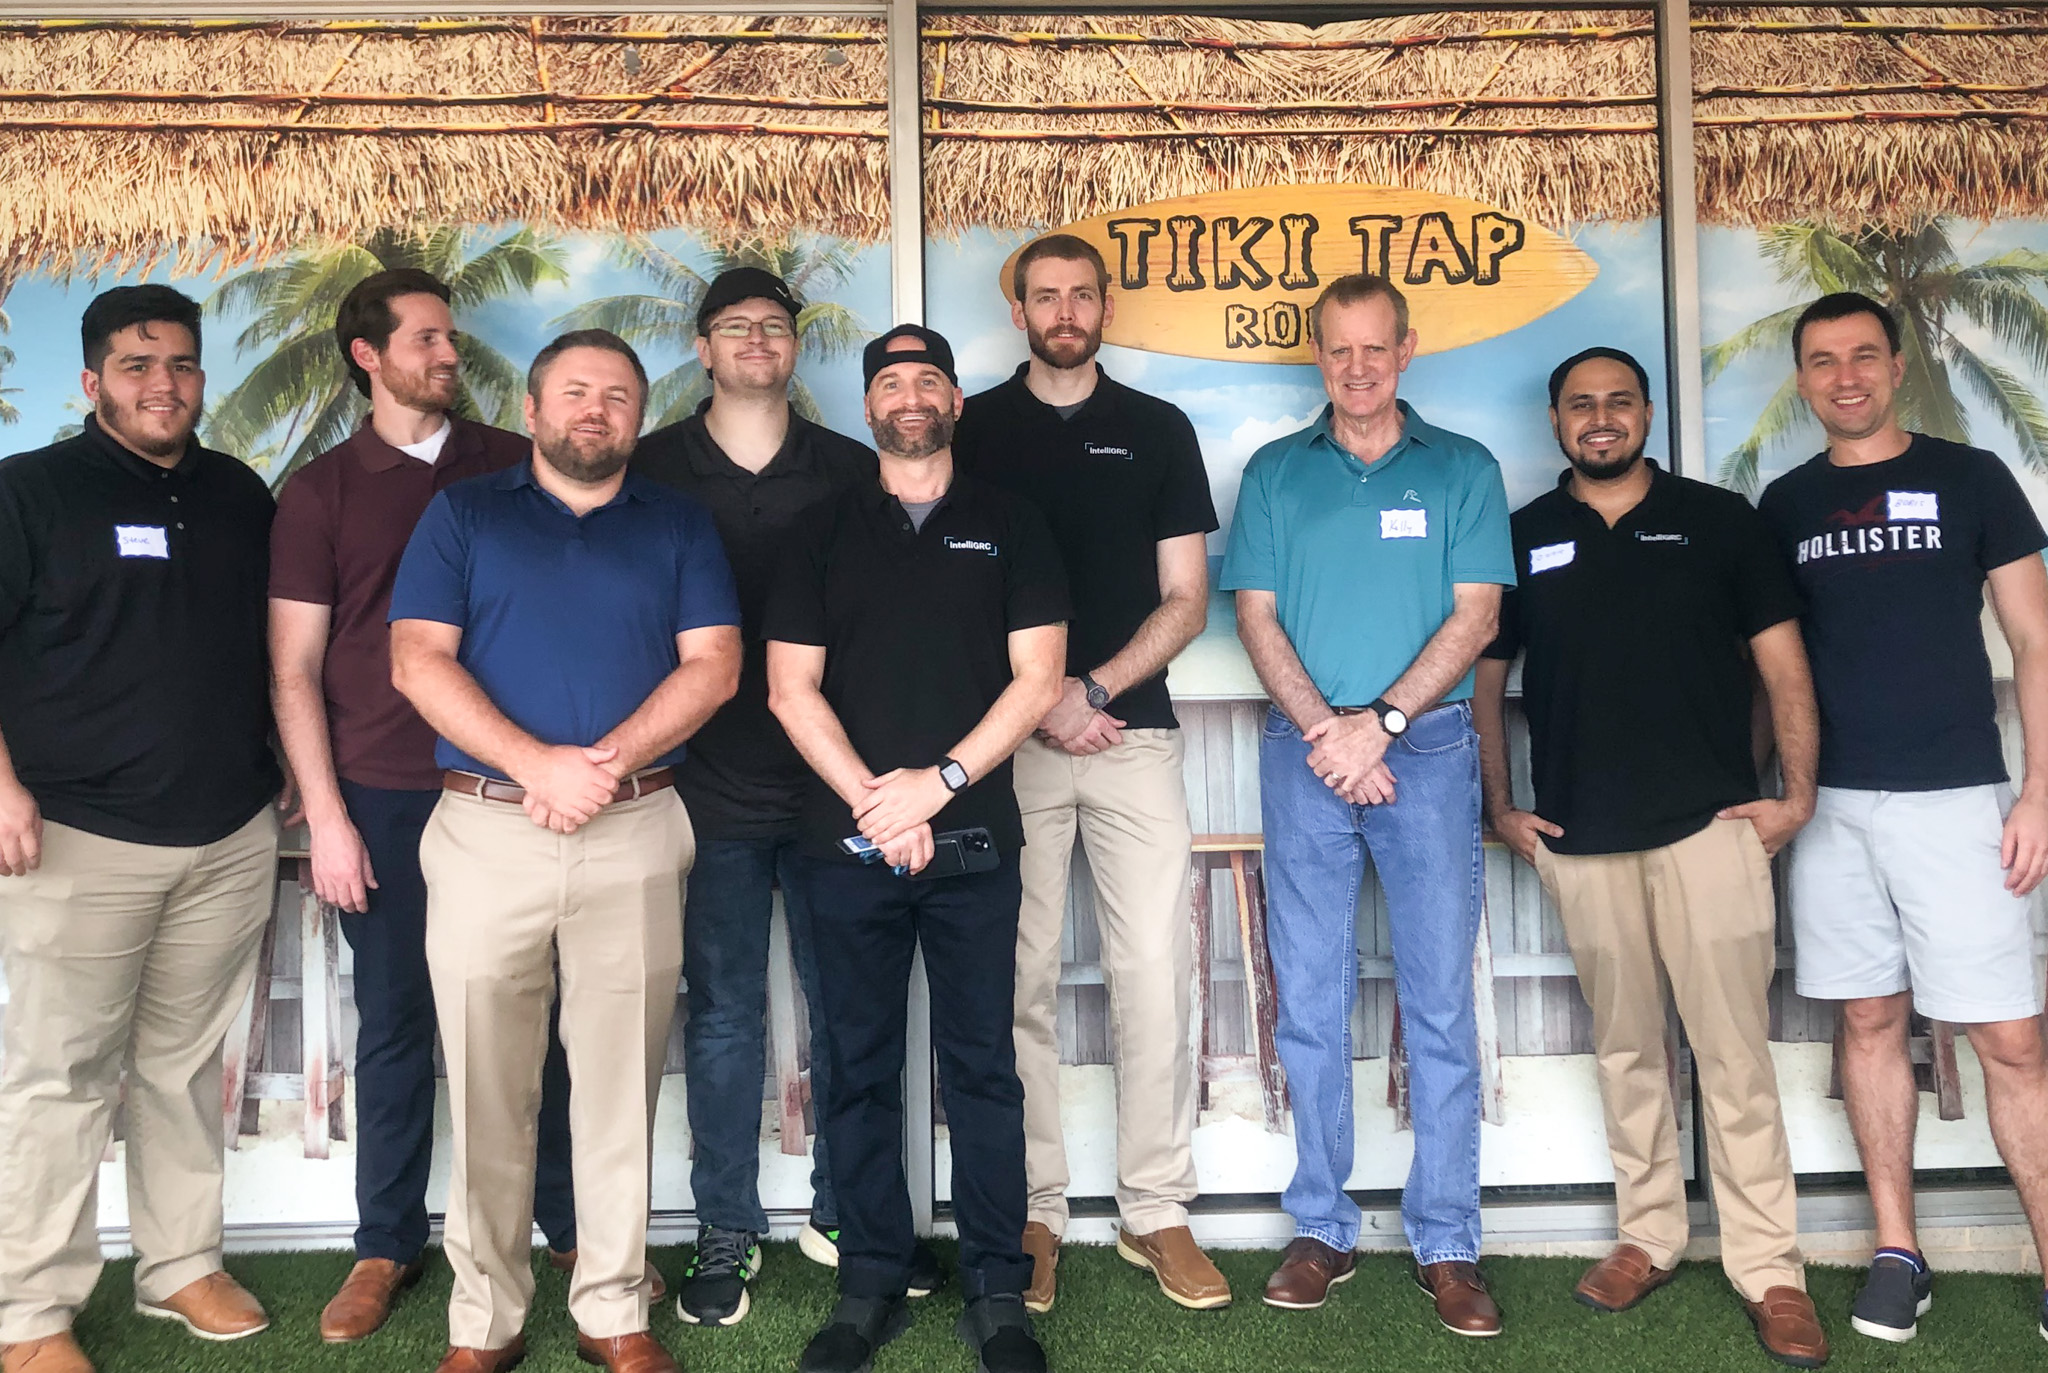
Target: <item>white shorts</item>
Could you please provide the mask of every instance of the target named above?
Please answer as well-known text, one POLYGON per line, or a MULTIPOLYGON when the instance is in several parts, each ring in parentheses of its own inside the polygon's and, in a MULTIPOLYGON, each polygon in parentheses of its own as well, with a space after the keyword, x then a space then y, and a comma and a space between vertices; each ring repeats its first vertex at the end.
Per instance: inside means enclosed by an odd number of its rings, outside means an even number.
POLYGON ((2043 982, 2034 953, 2032 901, 2007 892, 2001 857, 2002 825, 2013 799, 2010 787, 2002 784, 1909 793, 1820 787, 1815 815, 1791 845, 1789 887, 1797 949, 1796 988, 1803 997, 1834 1000, 1885 996, 1912 989, 1915 1010, 1931 1019, 1964 1024, 2017 1020, 2037 1015, 2043 1008, 2043 982))

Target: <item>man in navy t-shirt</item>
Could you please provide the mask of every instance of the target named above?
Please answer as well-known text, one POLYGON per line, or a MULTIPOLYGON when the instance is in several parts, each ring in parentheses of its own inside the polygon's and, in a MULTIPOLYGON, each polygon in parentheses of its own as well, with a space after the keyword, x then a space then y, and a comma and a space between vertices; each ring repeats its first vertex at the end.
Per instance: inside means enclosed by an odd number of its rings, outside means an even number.
POLYGON ((1858 1332, 1895 1342, 1910 1340, 1931 1299, 1931 1278, 1916 1245, 1911 1177, 1917 1098, 1906 1039, 1908 1011, 1964 1025, 1984 1070, 1991 1128, 2043 1250, 2048 1252, 2048 1081, 2028 897, 2048 870, 2048 574, 2039 555, 2048 538, 2013 475, 1994 454, 1902 428, 1895 404, 1906 366, 1897 323, 1880 303, 1843 292, 1810 305, 1792 331, 1798 389, 1828 434, 1828 449, 1770 485, 1759 506, 1788 554, 1808 609, 1802 621, 1820 709, 1819 793, 1814 817, 1793 845, 1790 876, 1801 995, 1841 1001, 1843 1093, 1874 1203, 1878 1250, 1851 1317, 1858 1332), (1984 585, 2013 652, 2015 689, 2026 746, 2021 792, 2013 796, 1996 723, 1993 680, 1979 620, 1984 585))

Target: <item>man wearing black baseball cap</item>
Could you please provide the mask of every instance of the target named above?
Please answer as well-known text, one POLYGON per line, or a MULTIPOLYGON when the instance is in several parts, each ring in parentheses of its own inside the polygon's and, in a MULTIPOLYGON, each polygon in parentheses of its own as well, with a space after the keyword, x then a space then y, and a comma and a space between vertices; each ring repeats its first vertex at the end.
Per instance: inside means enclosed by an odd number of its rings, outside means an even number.
POLYGON ((805 799, 795 878, 811 909, 833 1076, 821 1120, 840 1212, 840 1304, 801 1357, 802 1373, 857 1373, 910 1322, 904 1303, 916 1246, 902 1162, 902 1087, 909 969, 920 944, 930 973, 932 1029, 951 1140, 965 1310, 956 1331, 977 1353, 980 1373, 1043 1373, 1046 1364, 1022 1300, 1033 1269, 1021 1246, 1026 1206, 1023 1110, 1010 1021, 1024 834, 1008 759, 1060 695, 1068 610, 1065 571, 1044 520, 1025 500, 955 473, 950 444, 963 401, 950 345, 934 331, 903 324, 870 344, 864 355, 865 411, 880 451, 879 478, 808 513, 766 613, 769 704, 816 775, 805 799))
MULTIPOLYGON (((688 1117, 694 1143, 691 1182, 700 1229, 695 1254, 678 1290, 677 1313, 689 1324, 732 1325, 744 1317, 769 1220, 757 1193, 772 893, 780 879, 793 959, 812 1016, 811 1084, 814 1101, 823 1103, 830 1076, 822 1035, 809 915, 789 875, 808 770, 768 708, 761 614, 799 516, 841 491, 874 484, 877 460, 869 448, 795 414, 790 399, 802 305, 778 275, 753 266, 722 272, 707 288, 698 307, 696 350, 711 382, 711 394, 692 415, 642 438, 631 462, 635 471, 693 496, 710 510, 735 573, 743 621, 744 654, 739 691, 694 737, 675 783, 697 831, 698 855, 686 889, 684 953, 689 1015, 684 1030, 688 1117)), ((805 1255, 836 1264, 837 1218, 822 1134, 814 1150, 812 1215, 799 1240, 805 1255)))

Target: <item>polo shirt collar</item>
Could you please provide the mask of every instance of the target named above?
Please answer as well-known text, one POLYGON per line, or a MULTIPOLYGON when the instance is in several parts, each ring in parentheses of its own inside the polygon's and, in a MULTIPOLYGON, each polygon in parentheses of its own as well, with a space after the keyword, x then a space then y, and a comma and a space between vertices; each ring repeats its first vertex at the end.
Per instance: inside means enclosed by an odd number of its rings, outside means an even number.
POLYGON ((784 474, 812 466, 810 446, 803 441, 810 423, 790 407, 784 439, 778 451, 758 473, 750 473, 731 460, 710 433, 705 418, 712 403, 712 397, 705 397, 685 422, 686 430, 695 441, 683 445, 686 461, 696 474, 703 477, 740 477, 755 478, 784 474))
MULTIPOLYGON (((867 480, 862 489, 862 502, 873 510, 884 511, 900 505, 899 498, 883 488, 878 475, 867 480)), ((951 482, 944 494, 940 498, 940 507, 950 504, 969 493, 975 486, 973 479, 962 473, 956 464, 951 482)))
MULTIPOLYGON (((1655 460, 1646 456, 1644 461, 1651 473, 1651 485, 1644 497, 1623 519, 1627 519, 1644 512, 1653 512, 1665 502, 1677 494, 1679 479, 1655 460)), ((1575 470, 1569 463, 1559 474, 1555 487, 1556 494, 1573 508, 1592 513, 1591 508, 1573 494, 1571 484, 1575 470)))
POLYGON ((192 480, 199 464, 193 459, 201 446, 194 435, 188 438, 184 452, 177 463, 166 469, 134 453, 105 431, 96 414, 87 414, 81 427, 103 456, 127 473, 138 478, 157 479, 168 472, 183 480, 192 480))
MULTIPOLYGON (((1402 418, 1402 438, 1370 466, 1384 471, 1384 466, 1407 451, 1411 444, 1433 449, 1441 449, 1444 445, 1445 433, 1421 418, 1406 401, 1396 398, 1395 405, 1402 418)), ((1336 439, 1334 433, 1334 404, 1327 402, 1311 428, 1310 443, 1320 439, 1342 456, 1353 462, 1362 462, 1336 439)))
MULTIPOLYGON (((1116 393, 1122 389, 1111 377, 1098 358, 1095 362, 1097 373, 1097 385, 1075 413, 1074 419, 1085 413, 1093 414, 1113 409, 1117 403, 1116 393)), ((1030 364, 1028 360, 1019 364, 1011 379, 1020 400, 1056 417, 1059 412, 1031 391, 1027 379, 1030 364)))
MULTIPOLYGON (((565 513, 572 513, 564 503, 541 485, 534 476, 533 467, 536 459, 531 457, 492 475, 489 479, 496 489, 510 491, 528 488, 565 513)), ((621 488, 613 499, 587 513, 592 514, 630 501, 642 503, 660 499, 664 489, 649 479, 637 475, 627 468, 621 488)))
MULTIPOLYGON (((365 470, 374 473, 384 472, 418 460, 387 442, 375 430, 367 413, 350 441, 354 444, 359 462, 365 470)), ((457 416, 447 414, 449 433, 435 466, 445 465, 468 455, 478 444, 477 437, 467 424, 457 416)))

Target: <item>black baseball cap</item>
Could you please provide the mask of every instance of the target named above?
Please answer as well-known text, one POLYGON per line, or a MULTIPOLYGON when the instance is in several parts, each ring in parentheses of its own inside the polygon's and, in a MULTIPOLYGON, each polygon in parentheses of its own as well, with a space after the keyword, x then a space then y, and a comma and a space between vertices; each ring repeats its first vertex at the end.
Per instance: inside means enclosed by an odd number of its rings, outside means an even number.
POLYGON ((906 323, 893 328, 867 344, 862 355, 864 388, 870 386, 877 374, 887 367, 903 363, 926 363, 939 368, 956 387, 958 379, 952 346, 941 334, 919 325, 906 323), (914 339, 920 346, 914 349, 890 349, 892 341, 904 338, 914 339))
POLYGON ((759 298, 773 302, 784 308, 793 322, 803 307, 783 280, 773 273, 759 267, 739 267, 724 271, 709 284, 699 304, 696 319, 698 335, 706 334, 711 320, 723 309, 746 300, 759 298))

